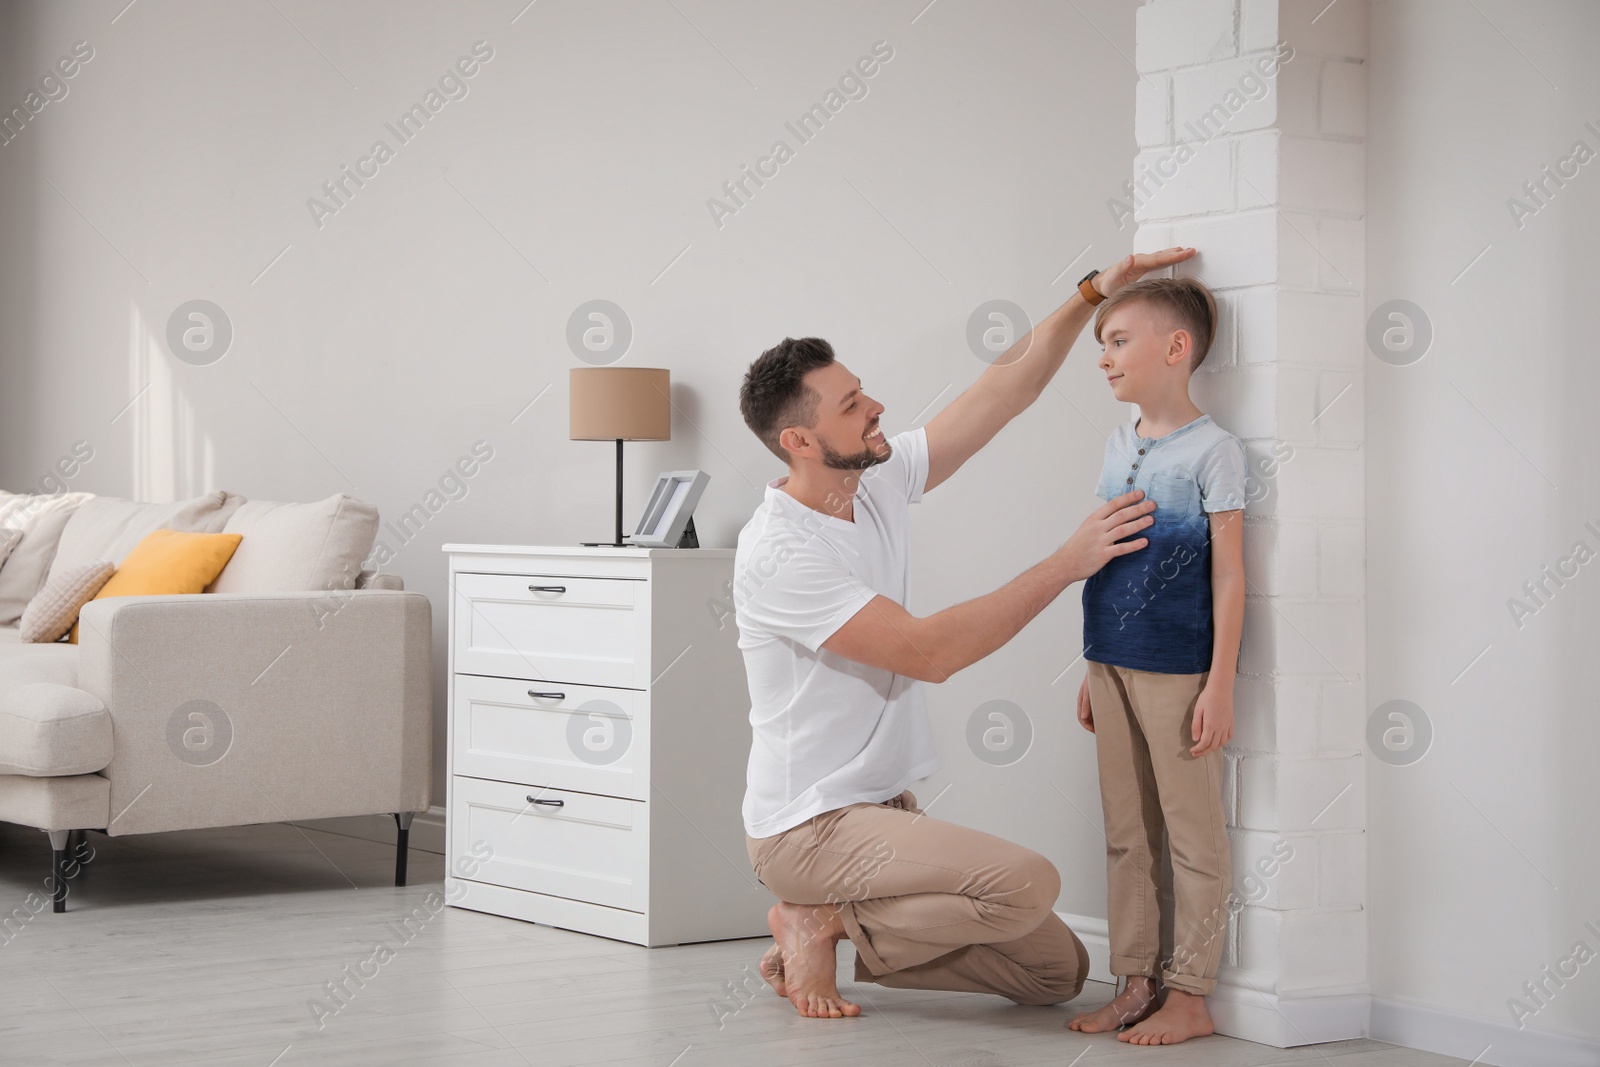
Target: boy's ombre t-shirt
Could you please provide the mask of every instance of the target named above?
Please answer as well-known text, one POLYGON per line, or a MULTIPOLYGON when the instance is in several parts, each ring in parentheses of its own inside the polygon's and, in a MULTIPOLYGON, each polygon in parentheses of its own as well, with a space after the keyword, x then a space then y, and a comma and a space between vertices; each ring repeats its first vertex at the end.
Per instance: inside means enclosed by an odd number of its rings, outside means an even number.
POLYGON ((1209 512, 1243 509, 1246 501, 1247 460, 1241 442, 1204 415, 1161 438, 1144 438, 1136 432, 1137 419, 1119 426, 1108 440, 1097 495, 1105 501, 1138 489, 1156 503, 1152 525, 1132 536, 1149 538, 1145 548, 1112 559, 1084 584, 1084 659, 1138 670, 1180 674, 1202 673, 1211 669, 1213 626, 1210 569, 1209 512))

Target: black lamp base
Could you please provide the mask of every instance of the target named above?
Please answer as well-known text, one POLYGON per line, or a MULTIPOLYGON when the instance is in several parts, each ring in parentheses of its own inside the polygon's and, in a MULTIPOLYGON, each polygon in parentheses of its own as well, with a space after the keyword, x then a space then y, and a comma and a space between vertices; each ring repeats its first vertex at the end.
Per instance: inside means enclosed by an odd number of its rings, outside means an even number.
MULTIPOLYGON (((623 440, 617 439, 616 445, 615 522, 615 538, 613 542, 580 542, 580 547, 647 548, 651 546, 629 544, 624 541, 622 532, 623 496, 623 440)), ((691 515, 676 547, 681 548, 696 548, 700 547, 692 516, 691 515)))
POLYGON ((580 547, 639 547, 626 545, 623 539, 622 527, 623 503, 623 439, 616 439, 615 511, 615 536, 613 542, 581 542, 580 547))

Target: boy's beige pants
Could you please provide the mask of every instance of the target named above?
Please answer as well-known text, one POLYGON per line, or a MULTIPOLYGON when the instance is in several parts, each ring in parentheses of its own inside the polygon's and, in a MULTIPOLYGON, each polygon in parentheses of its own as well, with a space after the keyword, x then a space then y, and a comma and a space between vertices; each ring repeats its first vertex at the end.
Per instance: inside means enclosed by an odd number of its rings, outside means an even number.
POLYGON ((1219 749, 1198 758, 1191 756, 1193 712, 1209 673, 1180 675, 1148 672, 1088 661, 1088 688, 1094 725, 1107 846, 1110 967, 1113 975, 1159 976, 1169 987, 1204 996, 1213 993, 1229 911, 1232 866, 1221 796, 1223 757, 1219 749), (1161 862, 1164 831, 1171 855, 1174 945, 1171 960, 1160 961, 1161 862))
POLYGON ((748 854, 757 877, 783 901, 803 905, 838 904, 846 933, 856 950, 855 980, 893 987, 995 993, 1021 1004, 1046 1005, 1070 1000, 1080 992, 1089 968, 1086 948, 1053 910, 1061 882, 1054 866, 1039 853, 985 833, 925 816, 909 790, 883 803, 856 803, 828 812, 772 837, 747 839, 748 854))

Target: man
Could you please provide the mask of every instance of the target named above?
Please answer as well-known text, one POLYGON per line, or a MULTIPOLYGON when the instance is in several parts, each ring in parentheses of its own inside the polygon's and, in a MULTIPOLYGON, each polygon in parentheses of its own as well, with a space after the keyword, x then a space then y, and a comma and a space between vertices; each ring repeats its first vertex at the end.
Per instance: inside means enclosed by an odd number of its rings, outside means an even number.
POLYGON ((1056 1004, 1078 995, 1088 969, 1085 948, 1053 911, 1060 875, 1044 856, 994 836, 925 816, 906 787, 937 769, 921 682, 939 682, 1002 647, 1071 583, 1089 577, 1112 558, 1142 548, 1153 505, 1132 492, 1098 508, 1056 553, 992 593, 919 619, 905 609, 909 571, 909 505, 947 480, 1045 389, 1101 299, 1150 271, 1189 259, 1193 248, 1134 255, 1082 280, 1078 291, 925 426, 887 439, 879 424, 883 411, 820 338, 786 339, 752 363, 741 390, 741 411, 752 432, 789 467, 789 475, 768 484, 763 503, 738 537, 733 596, 751 697, 753 739, 743 811, 749 855, 758 878, 781 899, 768 913, 775 944, 761 960, 762 976, 805 1017, 839 1018, 861 1012, 836 989, 836 945, 847 936, 856 949, 855 979, 888 986, 997 993, 1023 1004, 1056 1004))

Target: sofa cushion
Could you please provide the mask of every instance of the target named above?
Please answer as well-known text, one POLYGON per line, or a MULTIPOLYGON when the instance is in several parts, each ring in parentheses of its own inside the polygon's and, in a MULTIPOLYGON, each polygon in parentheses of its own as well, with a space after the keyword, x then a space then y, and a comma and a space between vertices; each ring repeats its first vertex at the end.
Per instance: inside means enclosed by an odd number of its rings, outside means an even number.
POLYGON ((0 570, 0 627, 11 626, 18 622, 26 605, 44 585, 65 526, 78 508, 92 498, 92 494, 77 492, 50 495, 14 494, 0 491, 0 528, 20 530, 23 534, 0 570))
POLYGON ((107 828, 112 821, 110 814, 110 780, 98 773, 71 776, 42 778, 23 775, 0 775, 0 821, 47 830, 86 828, 107 828))
MULTIPOLYGON (((240 543, 241 535, 222 533, 207 534, 161 529, 149 534, 129 553, 93 599, 99 600, 130 596, 190 595, 202 593, 224 568, 240 543)), ((74 624, 69 639, 72 644, 78 642, 79 628, 74 624)))
POLYGON ((0 774, 17 774, 41 777, 89 774, 103 769, 112 761, 113 737, 111 716, 103 704, 92 695, 70 686, 48 682, 37 682, 20 686, 6 685, 0 689, 0 774))
POLYGON ((68 569, 103 560, 119 566, 130 551, 152 532, 161 529, 200 533, 218 533, 244 500, 241 496, 220 489, 201 496, 178 502, 154 504, 109 497, 96 497, 80 505, 62 531, 56 553, 49 574, 51 578, 68 569))
POLYGON ((113 564, 102 561, 66 571, 48 582, 25 609, 19 626, 20 640, 25 643, 53 642, 65 635, 75 624, 82 606, 92 600, 115 572, 113 564))
POLYGON ((220 593, 265 593, 354 589, 361 565, 371 551, 377 535, 379 520, 376 507, 342 493, 314 503, 277 503, 254 501, 239 506, 223 528, 225 532, 243 534, 243 542, 209 591, 220 593))
POLYGON ((16 544, 20 541, 22 534, 21 530, 0 527, 0 567, 3 567, 5 561, 16 544))
POLYGON ((62 643, 37 644, 20 642, 20 629, 15 626, 0 627, 0 693, 18 686, 39 682, 52 682, 68 686, 76 686, 78 675, 78 647, 62 643))

